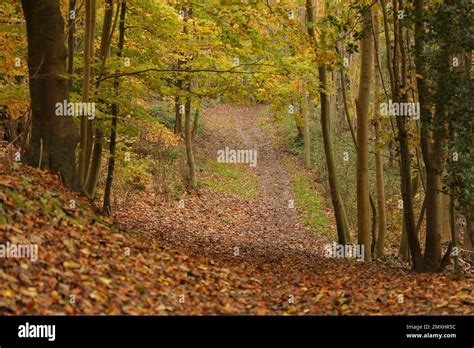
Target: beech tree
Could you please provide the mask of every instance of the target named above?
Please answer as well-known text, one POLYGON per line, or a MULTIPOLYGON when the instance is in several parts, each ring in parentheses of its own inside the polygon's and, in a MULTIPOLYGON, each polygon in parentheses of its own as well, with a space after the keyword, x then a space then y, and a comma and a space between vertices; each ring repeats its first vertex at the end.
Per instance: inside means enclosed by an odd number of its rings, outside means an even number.
MULTIPOLYGON (((114 102, 111 107, 112 116, 109 145, 109 155, 107 169, 107 174, 104 192, 103 210, 105 214, 110 215, 112 214, 111 200, 111 196, 114 173, 116 161, 116 153, 117 137, 119 117, 119 105, 114 102)), ((122 0, 117 11, 120 11, 119 35, 118 44, 117 57, 122 57, 125 41, 125 22, 127 10, 127 4, 126 0, 122 0)), ((119 79, 115 78, 113 87, 115 91, 119 93, 119 79)))
POLYGON ((75 167, 75 151, 78 140, 78 134, 72 118, 62 115, 55 115, 56 104, 69 99, 68 82, 66 75, 67 52, 64 42, 64 21, 61 13, 59 0, 40 0, 36 1, 22 0, 22 6, 26 22, 28 47, 28 59, 29 81, 32 115, 32 128, 31 139, 26 152, 26 158, 28 163, 33 166, 51 170, 60 173, 62 181, 71 188, 76 190, 80 189, 77 174, 75 167))
POLYGON ((370 220, 369 213, 370 209, 369 204, 368 149, 368 120, 369 106, 373 67, 373 41, 371 29, 372 23, 371 7, 365 9, 362 16, 363 26, 361 45, 361 68, 359 90, 357 101, 357 210, 358 232, 358 240, 359 244, 364 245, 365 258, 366 262, 371 260, 371 247, 370 220))
POLYGON ((381 70, 382 72, 380 61, 380 13, 378 3, 373 8, 373 26, 374 48, 374 119, 373 123, 374 127, 375 143, 374 149, 375 153, 375 164, 376 194, 378 217, 378 232, 376 242, 376 248, 375 252, 377 256, 383 256, 384 254, 386 227, 385 191, 384 186, 384 178, 383 165, 384 159, 381 153, 382 149, 381 139, 382 135, 382 119, 379 106, 382 101, 381 94, 381 70))
MULTIPOLYGON (((327 74, 326 68, 323 64, 318 67, 320 90, 321 118, 321 124, 328 175, 330 191, 336 220, 338 240, 340 244, 346 244, 349 239, 349 233, 344 211, 343 203, 339 192, 335 168, 330 129, 330 110, 327 89, 328 91, 327 74)), ((311 0, 306 0, 306 8, 308 28, 308 36, 312 39, 313 45, 316 45, 316 38, 313 26, 314 20, 314 8, 311 0)))

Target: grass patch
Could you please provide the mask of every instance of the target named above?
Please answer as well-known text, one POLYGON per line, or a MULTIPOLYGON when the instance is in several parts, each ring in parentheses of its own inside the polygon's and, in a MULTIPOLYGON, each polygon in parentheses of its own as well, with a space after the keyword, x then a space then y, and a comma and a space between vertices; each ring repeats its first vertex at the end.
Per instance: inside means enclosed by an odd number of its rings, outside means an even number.
POLYGON ((303 212, 302 217, 303 223, 313 230, 320 232, 325 231, 329 224, 329 222, 324 214, 324 204, 323 200, 313 186, 311 180, 306 178, 298 173, 294 173, 294 178, 293 187, 296 199, 296 204, 303 212))
POLYGON ((258 177, 249 169, 248 165, 242 164, 237 164, 219 163, 215 161, 208 161, 206 164, 204 169, 206 176, 203 181, 203 184, 217 191, 231 194, 245 200, 251 200, 256 198, 258 190, 258 177))
MULTIPOLYGON (((324 191, 324 187, 316 187, 314 181, 306 177, 298 170, 298 166, 292 161, 286 160, 285 165, 293 176, 293 189, 296 201, 296 206, 300 209, 302 213, 300 218, 303 223, 314 231, 324 235, 327 234, 327 228, 333 224, 324 212, 329 203, 325 197, 320 194, 324 191)), ((302 161, 304 152, 302 139, 298 139, 296 126, 293 117, 273 115, 277 125, 276 131, 289 153, 302 161)), ((314 120, 310 120, 311 125, 312 151, 312 163, 320 163, 325 157, 317 158, 314 157, 318 155, 324 154, 320 140, 322 136, 318 130, 317 125, 314 120)), ((269 133, 274 126, 270 125, 267 119, 262 117, 257 121, 257 125, 265 132, 269 133)))

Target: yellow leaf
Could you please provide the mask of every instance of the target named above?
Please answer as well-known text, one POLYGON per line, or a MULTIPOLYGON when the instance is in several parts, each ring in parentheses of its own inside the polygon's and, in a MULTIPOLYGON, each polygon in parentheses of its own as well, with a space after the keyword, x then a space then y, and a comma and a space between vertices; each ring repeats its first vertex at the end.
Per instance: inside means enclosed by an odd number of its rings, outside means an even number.
POLYGON ((4 290, 3 289, 2 294, 3 296, 8 298, 12 298, 14 294, 12 290, 8 289, 4 290))
POLYGON ((321 298, 325 296, 325 295, 324 293, 320 293, 314 297, 313 300, 314 302, 318 302, 321 298))
POLYGON ((63 261, 63 266, 67 268, 80 268, 80 265, 77 263, 73 261, 65 261, 64 263, 63 261))
POLYGON ((100 279, 99 277, 100 281, 107 285, 109 285, 111 282, 112 284, 112 280, 104 277, 100 277, 100 279))
POLYGON ((104 295, 96 291, 93 291, 89 296, 93 299, 100 302, 105 302, 107 301, 107 297, 104 295))
POLYGON ((91 253, 91 252, 88 248, 84 248, 80 250, 80 252, 86 255, 90 255, 91 253))
POLYGON ((65 239, 65 240, 62 241, 63 243, 68 249, 71 253, 75 253, 76 249, 74 243, 70 240, 65 239))

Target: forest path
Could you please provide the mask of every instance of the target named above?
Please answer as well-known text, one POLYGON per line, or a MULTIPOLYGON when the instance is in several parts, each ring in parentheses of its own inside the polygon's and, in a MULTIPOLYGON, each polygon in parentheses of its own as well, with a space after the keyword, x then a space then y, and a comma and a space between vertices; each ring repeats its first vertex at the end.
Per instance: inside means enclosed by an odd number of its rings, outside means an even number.
MULTIPOLYGON (((216 181, 221 184, 229 179, 221 173, 207 173, 207 164, 216 165, 219 151, 227 148, 237 150, 258 150, 257 165, 254 169, 247 164, 221 164, 221 166, 239 166, 245 177, 258 176, 258 185, 252 198, 244 198, 221 192, 205 185, 194 194, 184 197, 184 208, 175 201, 167 201, 155 196, 151 192, 138 194, 129 210, 116 213, 116 221, 139 233, 143 238, 175 255, 175 260, 185 259, 190 266, 179 264, 171 259, 165 269, 158 269, 158 274, 165 273, 165 277, 179 277, 179 290, 167 289, 172 294, 164 299, 173 314, 334 314, 426 314, 469 313, 473 311, 459 297, 470 298, 472 290, 467 281, 452 283, 448 274, 414 274, 403 269, 386 266, 380 261, 366 263, 340 258, 327 258, 324 254, 324 245, 329 242, 317 232, 309 230, 299 222, 299 211, 288 207, 288 200, 293 199, 292 178, 284 151, 278 145, 281 141, 267 125, 262 125, 266 108, 259 105, 250 107, 219 105, 203 112, 203 132, 196 143, 200 182, 216 181), (186 306, 171 301, 181 293, 186 299, 186 306)), ((252 179, 245 188, 252 192, 252 179)))
MULTIPOLYGON (((205 143, 207 152, 212 159, 212 155, 217 159, 218 150, 224 151, 226 147, 231 151, 236 150, 253 151, 256 155, 256 166, 241 164, 258 177, 258 185, 256 198, 247 202, 245 218, 241 219, 236 231, 227 231, 227 240, 236 245, 245 257, 257 258, 264 262, 270 262, 277 261, 282 258, 304 258, 305 260, 321 256, 323 241, 320 235, 300 224, 293 189, 293 175, 289 171, 285 161, 287 157, 282 148, 277 145, 273 128, 266 127, 264 132, 258 122, 264 122, 266 107, 262 106, 245 107, 239 106, 219 105, 214 108, 206 110, 204 117, 204 134, 202 138, 205 143)), ((232 163, 226 163, 225 166, 237 166, 232 163)))

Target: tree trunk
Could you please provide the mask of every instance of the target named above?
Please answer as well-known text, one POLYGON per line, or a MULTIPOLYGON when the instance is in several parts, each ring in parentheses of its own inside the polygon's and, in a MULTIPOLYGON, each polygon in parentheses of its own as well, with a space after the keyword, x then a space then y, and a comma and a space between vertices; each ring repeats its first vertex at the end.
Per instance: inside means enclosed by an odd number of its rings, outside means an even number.
MULTIPOLYGON (((104 195, 103 209, 104 213, 111 215, 112 211, 111 206, 111 194, 113 181, 113 177, 115 165, 116 147, 116 142, 119 112, 119 108, 117 104, 113 102, 112 107, 112 121, 110 138, 108 167, 104 195)), ((125 35, 125 30, 126 4, 126 0, 122 0, 120 10, 120 14, 119 35, 117 56, 122 58, 122 52, 124 47, 125 35)), ((114 82, 114 89, 118 95, 119 90, 119 80, 117 77, 114 82)))
MULTIPOLYGON (((403 213, 403 227, 400 245, 399 251, 399 255, 403 260, 408 261, 410 258, 410 250, 408 240, 408 235, 407 233, 405 216, 403 213)), ((411 181, 411 191, 412 197, 413 199, 416 195, 418 191, 419 186, 419 182, 420 180, 418 175, 416 175, 411 181)), ((415 235, 418 236, 418 230, 415 226, 415 235)), ((405 209, 405 205, 403 208, 405 209)))
POLYGON ((67 54, 64 42, 64 21, 61 14, 59 0, 23 0, 22 5, 27 27, 29 82, 31 100, 32 116, 32 128, 31 141, 26 151, 26 159, 29 164, 60 173, 63 183, 72 189, 79 190, 79 183, 75 166, 75 150, 78 139, 77 130, 72 117, 56 115, 56 103, 61 103, 68 100, 68 80, 64 78, 66 74, 66 62, 67 54))
MULTIPOLYGON (((409 143, 406 117, 396 117, 396 121, 398 130, 398 139, 400 146, 400 163, 401 191, 403 202, 403 229, 407 239, 413 263, 413 268, 417 271, 423 271, 424 269, 420 245, 416 231, 414 219, 412 188, 409 143)), ((403 29, 398 19, 398 4, 396 0, 393 1, 394 29, 394 38, 393 61, 391 58, 392 49, 390 44, 389 25, 385 0, 381 0, 381 5, 383 16, 386 47, 387 68, 389 72, 392 98, 395 103, 400 103, 400 88, 406 86, 406 57, 403 42, 403 29), (399 49, 402 56, 402 78, 403 86, 400 85, 400 77, 398 54, 399 49)), ((400 7, 403 7, 403 2, 400 0, 400 7)))
POLYGON ((72 91, 73 85, 74 62, 75 44, 75 32, 76 10, 76 0, 69 0, 68 27, 68 66, 67 70, 69 77, 68 85, 69 87, 69 91, 72 91), (74 16, 71 16, 71 12, 74 13, 74 16))
POLYGON ((344 204, 342 198, 339 191, 338 193, 338 199, 340 203, 341 212, 342 218, 343 230, 344 228, 345 242, 346 244, 351 242, 351 238, 349 225, 347 216, 344 204))
MULTIPOLYGON (((450 241, 452 240, 450 215, 451 217, 451 196, 443 192, 440 195, 440 207, 441 223, 440 221, 442 242, 450 241)), ((446 172, 443 174, 447 174, 446 172)))
MULTIPOLYGON (((474 249, 474 220, 472 217, 472 212, 467 212, 466 214, 465 212, 466 222, 466 228, 465 232, 470 242, 470 246, 471 250, 474 249)), ((474 254, 470 252, 471 257, 471 261, 474 261, 474 254)))
MULTIPOLYGON (((182 130, 182 116, 180 110, 180 98, 179 96, 175 96, 175 123, 174 134, 179 135, 181 134, 182 130)), ((178 85, 180 84, 178 81, 178 85)))
MULTIPOLYGON (((331 139, 330 136, 330 117, 329 102, 327 92, 327 87, 328 89, 326 67, 322 64, 318 69, 320 84, 321 121, 325 154, 328 173, 329 184, 336 222, 338 239, 338 244, 346 244, 348 241, 347 237, 349 234, 347 220, 345 220, 344 215, 343 203, 339 193, 338 188, 335 166, 331 139)), ((314 45, 316 45, 316 38, 313 26, 314 18, 314 10, 312 0, 306 0, 306 12, 307 32, 314 45)))
POLYGON ((382 100, 381 93, 381 83, 380 68, 379 64, 380 60, 379 52, 380 44, 380 34, 379 13, 377 5, 374 8, 374 74, 375 78, 374 85, 374 122, 375 144, 375 161, 376 183, 376 195, 378 215, 378 235, 376 241, 375 256, 384 256, 384 250, 386 230, 386 220, 385 201, 384 182, 383 161, 381 141, 381 133, 382 131, 380 110, 379 106, 382 100))
POLYGON ((344 219, 342 207, 343 203, 339 194, 334 159, 331 139, 330 136, 330 124, 329 105, 326 92, 327 84, 326 68, 323 65, 318 68, 320 83, 321 118, 321 123, 326 161, 328 172, 328 176, 330 191, 334 209, 339 244, 346 244, 346 236, 348 233, 346 230, 347 225, 344 223, 344 219))
POLYGON ((303 117, 301 111, 302 111, 302 107, 300 108, 297 109, 299 110, 293 112, 293 118, 296 126, 297 132, 297 138, 299 141, 302 140, 304 141, 304 124, 303 117))
POLYGON ((311 164, 310 151, 310 144, 309 121, 308 98, 306 89, 303 82, 301 91, 302 103, 302 109, 304 136, 304 161, 306 168, 310 168, 311 164))
POLYGON ((192 142, 194 143, 197 135, 199 123, 200 109, 198 108, 196 108, 193 121, 193 125, 191 137, 192 138, 192 142))
MULTIPOLYGON (((414 195, 412 187, 411 170, 411 158, 409 144, 409 135, 407 127, 408 124, 406 116, 399 115, 396 119, 398 131, 398 139, 400 146, 400 164, 401 190, 403 202, 403 210, 406 233, 414 269, 418 271, 424 271, 424 266, 421 257, 421 250, 416 232, 415 219, 413 209, 413 197, 414 195)), ((395 25, 394 32, 394 42, 393 75, 395 79, 393 86, 392 94, 394 102, 407 102, 406 91, 400 95, 400 90, 405 90, 407 82, 406 71, 406 58, 403 40, 403 22, 398 20, 396 16, 397 11, 397 7, 394 7, 394 21, 395 25), (400 50, 401 56, 401 68, 402 74, 400 78, 398 63, 398 49, 400 50)), ((397 5, 396 0, 393 5, 397 5)), ((401 7, 404 2, 400 2, 401 7)), ((403 12, 403 7, 399 9, 403 12)))
POLYGON ((449 208, 450 216, 449 222, 450 220, 450 226, 449 226, 451 234, 451 241, 453 248, 456 248, 456 252, 454 256, 454 269, 455 273, 459 273, 459 257, 458 240, 458 236, 455 224, 455 195, 453 187, 450 192, 451 192, 450 196, 448 196, 450 199, 450 204, 449 208))
POLYGON ((185 110, 185 144, 187 160, 188 168, 188 190, 191 191, 195 190, 197 186, 197 183, 195 171, 195 161, 193 151, 193 145, 191 137, 191 101, 190 97, 186 97, 185 110))
MULTIPOLYGON (((103 148, 103 133, 99 126, 95 130, 94 144, 91 157, 91 161, 87 178, 86 191, 89 197, 93 198, 94 197, 100 170, 103 148)), ((105 7, 100 46, 99 55, 101 62, 101 68, 100 75, 102 75, 109 52, 113 29, 112 26, 113 12, 114 14, 113 0, 106 0, 105 7)))
MULTIPOLYGON (((430 224, 427 220, 426 232, 426 244, 424 261, 428 270, 433 271, 439 271, 443 268, 441 256, 442 250, 441 241, 443 230, 443 215, 448 207, 444 201, 442 192, 443 184, 442 174, 447 172, 446 167, 444 148, 447 136, 448 125, 447 118, 447 106, 449 98, 446 94, 449 84, 446 78, 450 73, 450 67, 451 51, 443 44, 439 49, 439 58, 438 75, 434 97, 435 102, 434 117, 432 117, 431 124, 433 128, 431 134, 433 141, 429 144, 432 148, 428 166, 425 161, 428 179, 427 180, 427 193, 432 199, 427 201, 427 219, 431 216, 436 215, 436 217, 430 224)), ((445 1, 446 4, 453 5, 452 1, 445 1)), ((428 127, 427 123, 424 128, 428 127)), ((449 221, 449 214, 447 218, 449 221)))
POLYGON ((101 60, 102 66, 103 68, 105 60, 107 59, 113 32, 112 24, 114 11, 113 0, 105 0, 105 6, 103 22, 102 30, 101 35, 101 40, 99 52, 99 56, 101 60))
POLYGON ((357 199, 358 235, 358 243, 364 246, 365 256, 365 261, 371 261, 371 256, 370 241, 371 237, 370 220, 369 211, 370 213, 369 192, 368 167, 368 119, 370 95, 370 88, 372 81, 373 57, 373 42, 371 34, 371 10, 367 10, 363 15, 363 37, 361 45, 361 70, 359 92, 357 102, 357 199))
MULTIPOLYGON (((197 187, 197 182, 195 170, 195 162, 193 150, 193 146, 191 130, 191 99, 190 94, 192 86, 191 80, 188 75, 183 83, 183 85, 187 92, 185 103, 185 130, 184 128, 185 136, 185 145, 188 169, 187 186, 188 191, 194 191, 197 187)), ((184 20, 187 22, 192 18, 192 9, 191 4, 192 3, 188 2, 188 6, 184 20)), ((187 26, 184 26, 183 31, 185 35, 189 36, 189 31, 187 26)), ((189 60, 187 59, 178 62, 178 66, 185 63, 189 60)))
POLYGON ((429 127, 432 121, 431 107, 428 100, 428 88, 425 79, 426 75, 425 70, 425 63, 422 57, 424 53, 424 23, 423 19, 424 13, 424 0, 414 0, 416 22, 415 20, 415 61, 417 76, 418 95, 420 106, 421 136, 421 143, 423 158, 426 169, 426 243, 424 259, 426 271, 439 271, 441 259, 441 231, 440 208, 440 200, 441 178, 437 167, 441 153, 440 139, 434 139, 429 127))
POLYGON ((431 159, 425 161, 427 175, 426 190, 427 201, 426 206, 426 243, 424 260, 428 269, 426 270, 438 271, 440 266, 441 258, 441 201, 440 192, 442 184, 440 175, 437 174, 436 167, 426 164, 426 163, 431 161, 431 159))
POLYGON ((87 194, 91 199, 94 197, 100 170, 103 147, 103 133, 101 129, 97 127, 95 131, 93 150, 91 156, 91 162, 89 168, 89 173, 86 186, 86 190, 87 194))
MULTIPOLYGON (((92 7, 94 6, 93 0, 85 0, 85 29, 84 52, 84 62, 83 85, 83 94, 82 101, 85 103, 89 102, 90 89, 91 83, 91 64, 92 54, 91 49, 92 45, 91 42, 94 38, 93 31, 93 11, 92 7)), ((90 123, 86 117, 81 116, 80 123, 80 136, 79 169, 79 176, 84 192, 88 171, 89 159, 90 159, 89 155, 91 144, 91 140, 90 123)))

